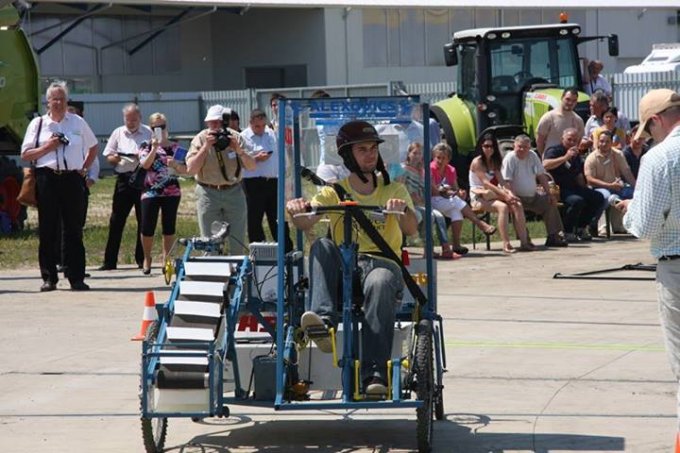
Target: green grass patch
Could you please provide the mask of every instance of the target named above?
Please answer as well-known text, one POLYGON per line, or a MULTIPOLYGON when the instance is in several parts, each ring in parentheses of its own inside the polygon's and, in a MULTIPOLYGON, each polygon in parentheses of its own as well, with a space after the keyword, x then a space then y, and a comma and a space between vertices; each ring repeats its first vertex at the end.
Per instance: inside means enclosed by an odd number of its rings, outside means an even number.
MULTIPOLYGON (((92 187, 89 201, 88 216, 84 231, 84 243, 86 251, 86 261, 88 266, 98 266, 102 264, 108 233, 108 224, 111 211, 112 195, 115 184, 115 177, 109 176, 102 179, 92 187)), ((0 269, 10 269, 30 267, 38 268, 38 250, 37 209, 29 209, 26 223, 23 231, 0 237, 0 269)), ((176 237, 191 237, 199 234, 195 204, 194 179, 181 180, 182 196, 177 219, 176 237)), ((135 264, 134 258, 137 223, 132 209, 124 231, 117 264, 135 264)), ((532 221, 527 224, 531 238, 545 238, 545 229, 542 222, 532 221)), ((162 258, 160 228, 160 221, 156 231, 156 239, 154 243, 154 264, 158 265, 162 258)), ((462 243, 472 243, 472 228, 470 222, 466 220, 462 233, 462 243)), ((328 223, 320 223, 315 226, 309 239, 325 235, 328 223)), ((485 240, 484 234, 477 230, 476 241, 482 244, 485 240)), ((501 237, 496 232, 491 241, 499 241, 501 237)), ((264 226, 266 234, 270 237, 266 220, 264 226)), ((511 239, 515 236, 511 226, 511 239)), ((415 240, 416 245, 422 244, 422 241, 415 240)), ((496 225, 496 220, 492 217, 492 223, 496 225)), ((291 233, 295 234, 295 228, 291 233)))

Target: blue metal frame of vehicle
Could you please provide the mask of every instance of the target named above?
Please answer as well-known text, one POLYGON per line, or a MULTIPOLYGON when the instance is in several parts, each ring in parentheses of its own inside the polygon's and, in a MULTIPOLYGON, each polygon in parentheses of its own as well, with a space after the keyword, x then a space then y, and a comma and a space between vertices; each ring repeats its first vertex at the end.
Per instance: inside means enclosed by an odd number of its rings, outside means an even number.
MULTIPOLYGON (((261 303, 248 301, 246 307, 271 336, 276 347, 276 379, 274 409, 283 410, 405 408, 422 407, 423 401, 410 398, 411 394, 402 388, 401 360, 392 360, 391 378, 393 389, 390 400, 378 401, 355 401, 352 396, 355 341, 358 337, 357 320, 352 311, 352 275, 357 246, 351 244, 351 228, 344 228, 348 236, 341 248, 343 272, 343 354, 339 364, 342 368, 342 400, 338 402, 308 401, 287 401, 285 393, 289 364, 297 360, 295 330, 298 324, 289 320, 295 319, 298 293, 293 284, 293 268, 297 266, 299 275, 303 275, 303 235, 299 230, 296 239, 298 253, 286 253, 284 240, 279 240, 276 261, 270 259, 268 265, 277 265, 277 293, 275 329, 270 327, 261 312, 261 303)), ((167 305, 159 304, 159 329, 156 340, 143 343, 142 367, 142 417, 199 417, 228 415, 227 404, 261 406, 272 406, 271 402, 254 401, 243 388, 239 377, 235 333, 242 302, 247 294, 254 264, 252 256, 237 257, 217 256, 209 258, 233 264, 238 271, 229 277, 229 285, 234 288, 228 305, 221 318, 227 332, 215 342, 191 342, 190 346, 196 351, 172 352, 173 357, 208 357, 209 405, 206 411, 161 413, 149 410, 149 390, 154 381, 154 372, 161 357, 172 353, 162 351, 167 338, 167 322, 174 314, 174 302, 179 294, 179 282, 185 278, 184 264, 192 259, 192 253, 208 248, 202 237, 185 240, 186 249, 181 259, 177 259, 176 276, 167 305), (223 386, 224 367, 227 361, 232 362, 235 387, 234 397, 224 397, 223 386)), ((296 197, 300 197, 302 192, 300 151, 301 115, 306 114, 320 122, 358 119, 402 124, 411 123, 414 112, 429 119, 429 105, 419 103, 418 97, 378 97, 374 98, 322 99, 287 99, 279 102, 280 121, 278 158, 279 162, 278 195, 278 219, 285 219, 286 189, 285 185, 287 156, 292 157, 293 190, 296 197)), ((412 310, 419 310, 415 318, 432 320, 441 327, 441 319, 436 313, 437 308, 434 283, 431 197, 425 196, 425 238, 424 255, 426 259, 427 285, 427 303, 422 307, 417 304, 412 310)), ((435 351, 436 383, 440 384, 445 363, 443 335, 435 329, 434 342, 435 351)), ((429 135, 425 126, 423 137, 423 153, 425 163, 430 161, 429 135)), ((430 171, 425 171, 425 194, 431 193, 430 171)), ((278 223, 278 238, 285 238, 284 221, 278 223)), ((344 220, 351 223, 351 217, 346 215, 344 220)))

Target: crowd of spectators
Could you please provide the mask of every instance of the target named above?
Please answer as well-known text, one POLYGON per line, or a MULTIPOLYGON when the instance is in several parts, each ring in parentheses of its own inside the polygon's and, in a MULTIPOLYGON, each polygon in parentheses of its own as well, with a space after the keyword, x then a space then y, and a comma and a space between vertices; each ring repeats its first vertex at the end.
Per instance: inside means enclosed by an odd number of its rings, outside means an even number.
MULTIPOLYGON (((562 247, 603 234, 603 211, 632 196, 641 159, 649 147, 643 138, 631 139, 627 120, 612 107, 606 93, 595 90, 590 99, 591 116, 586 123, 573 111, 579 90, 570 87, 563 92, 559 107, 546 113, 539 121, 535 150, 528 135, 517 136, 512 150, 503 157, 494 134, 480 136, 469 171, 470 193, 460 186, 450 147, 435 134, 432 120, 425 126, 415 117, 410 125, 396 128, 409 144, 397 152, 402 165, 389 168, 396 180, 404 183, 414 203, 416 216, 422 233, 426 197, 431 197, 433 218, 441 251, 434 256, 443 259, 459 258, 469 252, 460 242, 464 218, 473 223, 482 233, 491 236, 498 230, 479 213, 495 214, 504 254, 536 250, 527 228, 526 212, 534 213, 545 222, 546 247, 562 247), (424 162, 421 139, 426 132, 432 136, 431 162, 424 162), (432 192, 424 194, 425 171, 430 171, 432 192), (520 246, 512 245, 511 223, 520 246)), ((136 103, 123 106, 123 125, 113 130, 102 155, 113 166, 116 178, 104 260, 99 270, 116 270, 120 245, 127 217, 134 206, 137 223, 135 262, 145 275, 151 274, 153 240, 160 213, 163 259, 167 257, 174 242, 176 219, 181 193, 179 175, 196 179, 196 207, 198 228, 203 236, 209 235, 212 221, 227 220, 231 228, 228 252, 241 255, 249 242, 267 241, 263 224, 266 216, 272 240, 277 241, 278 103, 284 96, 274 93, 270 102, 272 117, 257 109, 250 113, 247 128, 241 131, 239 113, 217 104, 209 107, 205 119, 206 128, 197 134, 186 151, 170 140, 168 118, 158 111, 149 116, 148 125, 142 124, 142 113, 136 103), (144 171, 141 187, 133 181, 138 170, 144 171)), ((60 154, 51 129, 67 128, 53 126, 55 114, 69 96, 64 84, 48 89, 48 128, 41 132, 43 140, 36 139, 36 120, 29 127, 23 155, 25 160, 38 160, 38 167, 48 167, 50 179, 56 174, 61 185, 64 173, 74 171, 59 167, 69 146, 60 154), (60 91, 59 99, 54 99, 54 91, 60 91)), ((63 256, 65 267, 82 268, 77 252, 82 245, 70 245, 82 232, 83 220, 68 226, 63 218, 65 254, 40 248, 44 292, 56 288, 57 276, 51 265, 63 256)), ((85 180, 85 191, 97 178, 91 176, 96 156, 96 144, 89 148, 81 144, 75 169, 90 174, 85 180)), ((317 171, 328 183, 342 180, 350 174, 345 166, 325 158, 319 159, 317 171)), ((317 126, 321 157, 333 151, 326 137, 336 134, 339 126, 317 126)), ((613 232, 624 233, 621 216, 611 209, 613 232)), ((74 289, 85 287, 79 270, 69 275, 74 289)), ((84 128, 88 124, 77 114, 67 113, 65 119, 84 128)), ((284 240, 289 251, 293 246, 286 221, 284 240)), ((330 96, 320 89, 312 97, 323 98, 330 96)), ((395 132, 379 126, 380 135, 395 132)), ((60 213, 49 211, 50 219, 60 213)))

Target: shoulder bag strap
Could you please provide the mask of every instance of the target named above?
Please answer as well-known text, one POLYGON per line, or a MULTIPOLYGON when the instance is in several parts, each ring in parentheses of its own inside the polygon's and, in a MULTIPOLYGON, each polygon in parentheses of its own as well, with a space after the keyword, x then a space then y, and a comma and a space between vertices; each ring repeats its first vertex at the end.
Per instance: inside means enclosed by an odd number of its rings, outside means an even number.
MULTIPOLYGON (((35 148, 38 148, 39 144, 39 138, 41 131, 43 122, 43 118, 41 115, 39 122, 38 130, 37 131, 36 135, 35 148)), ((35 167, 36 165, 37 160, 33 160, 29 162, 31 167, 35 167)))

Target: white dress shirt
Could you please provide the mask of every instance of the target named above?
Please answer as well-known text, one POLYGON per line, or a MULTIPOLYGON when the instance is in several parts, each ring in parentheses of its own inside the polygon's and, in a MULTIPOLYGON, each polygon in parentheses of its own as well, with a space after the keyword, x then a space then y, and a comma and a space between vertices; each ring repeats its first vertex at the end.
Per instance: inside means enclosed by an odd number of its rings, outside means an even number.
POLYGON ((38 147, 42 145, 56 133, 62 133, 69 141, 68 145, 60 144, 57 149, 37 159, 36 168, 46 167, 55 170, 82 170, 90 148, 98 144, 98 140, 85 120, 79 116, 67 112, 62 120, 58 122, 54 121, 48 114, 33 119, 28 126, 21 149, 22 154, 31 149, 36 148, 36 138, 41 117, 42 123, 38 140, 38 147))

